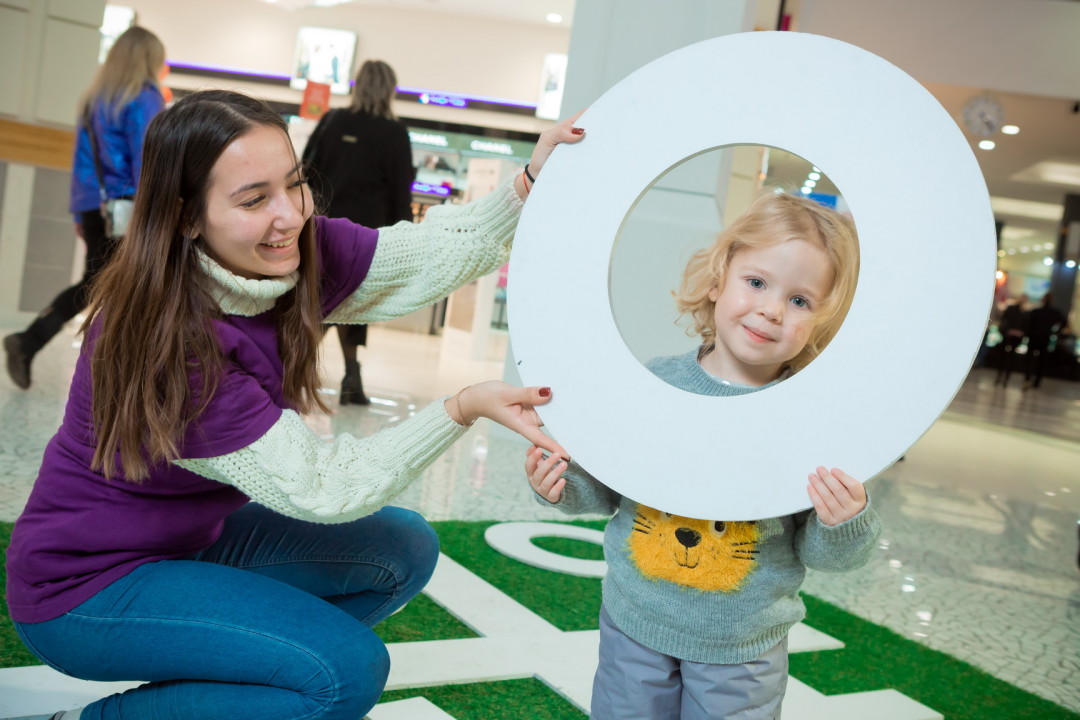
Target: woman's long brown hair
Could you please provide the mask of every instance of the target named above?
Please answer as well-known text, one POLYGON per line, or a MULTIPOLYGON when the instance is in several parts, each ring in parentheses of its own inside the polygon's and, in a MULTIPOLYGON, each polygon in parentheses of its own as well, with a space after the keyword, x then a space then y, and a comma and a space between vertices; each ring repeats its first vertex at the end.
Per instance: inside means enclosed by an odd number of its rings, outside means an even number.
MULTIPOLYGON (((92 468, 137 484, 149 476, 151 466, 177 459, 185 431, 206 407, 218 388, 223 362, 213 321, 223 315, 208 290, 208 277, 201 267, 198 250, 204 242, 196 230, 202 225, 213 166, 228 144, 257 126, 273 126, 287 133, 282 117, 260 101, 227 91, 206 91, 185 97, 153 120, 147 131, 141 177, 130 227, 112 260, 95 283, 84 331, 91 330, 92 417, 97 438, 92 468)), ((313 221, 309 219, 299 235, 300 260, 297 285, 276 302, 279 350, 284 364, 283 392, 285 400, 303 412, 314 405, 327 409, 318 395, 318 353, 322 319, 318 262, 313 221)))

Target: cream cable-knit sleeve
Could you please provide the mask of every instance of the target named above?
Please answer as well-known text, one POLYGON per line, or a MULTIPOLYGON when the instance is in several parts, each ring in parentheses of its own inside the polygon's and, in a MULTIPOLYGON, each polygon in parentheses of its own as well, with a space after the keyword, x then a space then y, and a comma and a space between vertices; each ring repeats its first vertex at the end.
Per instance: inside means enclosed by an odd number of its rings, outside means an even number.
POLYGON ((175 464, 210 479, 236 487, 252 500, 286 516, 302 520, 323 523, 347 522, 375 512, 394 498, 455 440, 468 429, 451 420, 441 400, 430 405, 405 422, 361 440, 343 433, 330 444, 324 441, 308 428, 296 412, 287 409, 269 431, 250 445, 238 451, 213 458, 176 460, 175 464))
POLYGON ((421 223, 401 222, 381 230, 369 273, 357 291, 329 314, 326 322, 343 323, 367 323, 392 319, 428 306, 457 289, 495 270, 507 261, 514 232, 523 203, 516 193, 512 179, 479 200, 462 205, 443 205, 430 207, 421 223))

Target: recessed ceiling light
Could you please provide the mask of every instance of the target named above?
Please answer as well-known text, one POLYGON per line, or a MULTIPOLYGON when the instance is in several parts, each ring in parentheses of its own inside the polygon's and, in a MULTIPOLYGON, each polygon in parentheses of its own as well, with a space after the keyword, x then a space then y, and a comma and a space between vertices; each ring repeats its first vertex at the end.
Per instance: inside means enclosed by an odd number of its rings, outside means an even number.
POLYGON ((551 23, 556 24, 561 23, 563 18, 561 14, 555 13, 549 13, 546 17, 547 21, 551 23))
POLYGON ((991 202, 992 208, 996 214, 1027 217, 1057 222, 1063 218, 1063 206, 1059 204, 1023 200, 991 196, 991 202))
POLYGON ((812 188, 816 186, 816 181, 809 179, 805 181, 804 185, 809 188, 812 188))
POLYGON ((981 140, 978 144, 979 148, 985 150, 993 150, 996 146, 995 142, 991 140, 981 140))
POLYGON ((1018 126, 1014 125, 1004 125, 1001 129, 1002 133, 1008 135, 1014 135, 1018 134, 1020 130, 1018 126))
POLYGON ((804 194, 810 194, 811 192, 811 188, 804 186, 803 186, 800 191, 804 194))
POLYGON ((1080 186, 1080 163, 1065 159, 1058 158, 1041 161, 1019 172, 1013 174, 1009 179, 1027 182, 1032 182, 1045 184, 1066 185, 1076 187, 1080 186))
POLYGON ((1043 258, 1043 264, 1047 266, 1052 266, 1054 261, 1051 257, 1048 256, 1043 258))
POLYGON ((816 172, 812 172, 807 176, 812 180, 819 180, 821 176, 820 173, 816 172))

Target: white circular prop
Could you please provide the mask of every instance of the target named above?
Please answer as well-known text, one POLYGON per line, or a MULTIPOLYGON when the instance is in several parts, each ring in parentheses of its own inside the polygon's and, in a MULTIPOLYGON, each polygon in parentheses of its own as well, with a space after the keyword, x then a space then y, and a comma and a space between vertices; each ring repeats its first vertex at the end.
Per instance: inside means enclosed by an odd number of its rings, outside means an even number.
POLYGON ((587 130, 583 143, 556 148, 525 205, 512 254, 508 306, 513 352, 524 383, 553 387, 553 401, 539 410, 548 430, 584 468, 608 486, 634 500, 674 514, 706 519, 747 520, 784 515, 808 508, 807 477, 817 466, 837 467, 864 481, 891 464, 931 426, 953 397, 968 372, 986 326, 992 295, 996 251, 993 218, 983 177, 965 138, 949 115, 918 82, 880 57, 832 38, 789 32, 758 32, 718 37, 675 51, 634 72, 598 99, 575 124, 587 130), (656 378, 633 357, 617 330, 608 294, 609 260, 621 224, 639 196, 669 168, 702 151, 735 144, 769 145, 812 160, 842 190, 859 230, 861 262, 857 293, 843 327, 828 348, 802 372, 770 389, 738 397, 716 398, 681 391, 656 378))

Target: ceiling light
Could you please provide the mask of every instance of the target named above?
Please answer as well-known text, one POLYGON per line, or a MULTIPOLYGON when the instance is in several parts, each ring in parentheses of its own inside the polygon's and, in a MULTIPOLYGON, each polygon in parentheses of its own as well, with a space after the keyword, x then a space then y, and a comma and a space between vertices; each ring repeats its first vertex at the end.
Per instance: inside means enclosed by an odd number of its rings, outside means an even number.
POLYGON ((546 17, 547 21, 554 24, 562 23, 562 15, 555 13, 549 13, 546 17))
POLYGON ((1025 253, 1029 252, 1029 247, 1025 246, 1023 247, 1021 247, 1020 250, 1021 253, 1025 253))
POLYGON ((979 148, 985 150, 993 150, 996 146, 995 142, 991 140, 981 140, 978 144, 979 148))
POLYGON ((1067 268, 1072 269, 1076 267, 1076 261, 1072 260, 1068 260, 1065 264, 1067 268))
POLYGON ((811 188, 805 186, 800 189, 802 194, 810 194, 811 192, 811 188))
POLYGON ((1052 159, 1039 162, 1014 174, 1009 179, 1028 182, 1047 184, 1064 185, 1076 187, 1080 186, 1080 163, 1064 159, 1052 159))
POLYGON ((1063 208, 1062 204, 1020 200, 1011 198, 997 197, 991 197, 992 208, 996 214, 1027 217, 1055 222, 1059 222, 1063 216, 1063 208))
MULTIPOLYGON (((998 257, 1004 257, 1007 253, 1003 250, 998 250, 997 253, 998 257)), ((997 277, 1002 277, 1002 275, 1000 271, 997 273, 997 277)))
POLYGON ((1043 264, 1047 266, 1052 266, 1054 262, 1052 258, 1048 256, 1043 258, 1043 264))
POLYGON ((1001 129, 1002 133, 1008 135, 1014 135, 1018 134, 1020 130, 1018 126, 1014 125, 1004 125, 1001 129))
POLYGON ((1002 240, 1013 241, 1018 241, 1036 236, 1036 230, 1024 227, 1018 227, 1014 225, 1006 225, 1001 232, 1001 236, 1002 240))
POLYGON ((816 172, 812 172, 807 176, 812 180, 819 180, 821 177, 820 173, 816 172))
POLYGON ((809 179, 807 180, 806 180, 804 184, 807 188, 811 188, 816 187, 816 183, 817 184, 814 180, 809 179))

